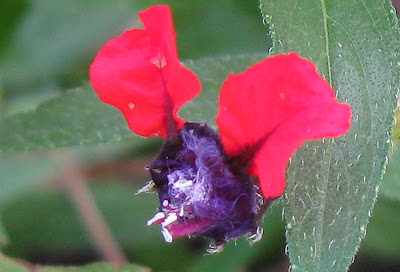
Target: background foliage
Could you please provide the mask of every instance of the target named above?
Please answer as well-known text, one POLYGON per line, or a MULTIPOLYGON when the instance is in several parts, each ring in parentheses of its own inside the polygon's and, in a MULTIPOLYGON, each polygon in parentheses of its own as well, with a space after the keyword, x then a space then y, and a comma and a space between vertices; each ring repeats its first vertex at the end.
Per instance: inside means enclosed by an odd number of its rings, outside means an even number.
MULTIPOLYGON (((81 267, 77 266, 102 260, 65 184, 68 175, 65 161, 72 160, 79 174, 87 181, 92 195, 111 230, 130 262, 137 264, 124 267, 120 271, 147 271, 145 267, 160 271, 287 271, 290 259, 295 271, 346 271, 365 233, 368 219, 371 215, 383 164, 389 147, 391 119, 398 84, 397 51, 399 42, 397 22, 389 1, 363 1, 332 4, 310 0, 287 4, 283 1, 263 0, 261 8, 265 23, 270 23, 272 40, 267 34, 268 28, 263 22, 258 1, 229 0, 175 1, 107 0, 39 0, 2 0, 0 11, 0 241, 4 255, 0 255, 0 271, 28 271, 39 268, 10 257, 46 265, 34 271, 114 271, 107 262, 81 267), (201 95, 182 109, 181 115, 187 120, 208 122, 213 126, 220 86, 229 72, 239 72, 265 56, 271 46, 274 53, 296 51, 316 62, 319 70, 338 92, 340 100, 352 102, 356 115, 353 129, 346 141, 310 143, 299 152, 290 166, 288 191, 284 199, 270 210, 264 221, 265 234, 261 242, 251 248, 243 238, 228 245, 222 254, 203 257, 208 242, 198 239, 179 239, 170 245, 164 243, 157 227, 145 227, 146 220, 152 216, 158 204, 156 195, 134 196, 134 192, 149 178, 143 167, 150 163, 162 141, 138 138, 130 132, 119 112, 99 102, 88 83, 87 69, 94 56, 104 42, 129 28, 138 27, 137 12, 157 3, 168 3, 173 11, 180 55, 186 66, 195 71, 202 80, 203 90, 201 95), (340 160, 340 167, 327 169, 325 158, 315 158, 314 151, 318 154, 331 153, 330 162, 338 156, 334 150, 346 151, 348 160, 340 160), (339 192, 336 186, 329 188, 328 182, 333 176, 342 182, 339 192), (340 209, 345 215, 332 226, 332 216, 340 209), (283 205, 289 246, 285 249, 285 224, 282 220, 283 205), (318 226, 318 238, 312 240, 313 230, 313 226, 318 226), (320 185, 325 185, 325 197, 319 197, 320 185), (55 267, 60 264, 76 266, 71 268, 55 267), (312 247, 319 242, 319 253, 312 247), (332 209, 317 209, 322 205, 332 209)), ((398 230, 400 219, 399 150, 389 156, 389 164, 365 239, 351 271, 399 271, 400 237, 398 230)), ((397 140, 396 132, 392 139, 397 140)))

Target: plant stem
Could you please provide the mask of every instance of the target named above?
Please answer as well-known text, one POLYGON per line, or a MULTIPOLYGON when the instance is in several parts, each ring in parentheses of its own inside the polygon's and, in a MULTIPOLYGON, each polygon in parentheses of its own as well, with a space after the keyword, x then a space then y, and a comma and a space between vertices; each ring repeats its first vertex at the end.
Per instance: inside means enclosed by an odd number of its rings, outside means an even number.
POLYGON ((81 216, 81 218, 88 231, 91 235, 94 243, 98 251, 103 255, 104 259, 110 262, 117 267, 121 266, 127 263, 127 261, 122 251, 119 247, 94 201, 86 185, 86 182, 77 165, 74 161, 74 157, 69 157, 69 158, 65 160, 64 168, 65 166, 64 182, 75 205, 77 210, 81 216))

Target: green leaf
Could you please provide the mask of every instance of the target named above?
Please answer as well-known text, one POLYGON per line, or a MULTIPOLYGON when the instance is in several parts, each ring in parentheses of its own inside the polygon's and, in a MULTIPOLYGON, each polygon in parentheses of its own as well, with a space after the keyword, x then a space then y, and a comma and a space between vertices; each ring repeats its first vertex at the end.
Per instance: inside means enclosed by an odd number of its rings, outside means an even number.
MULTIPOLYGON (((67 146, 82 145, 88 143, 98 143, 117 142, 124 138, 129 139, 133 137, 133 133, 129 131, 120 113, 116 110, 100 102, 93 91, 87 87, 71 91, 61 97, 49 101, 40 106, 34 111, 16 115, 12 117, 7 118, 0 123, 0 146, 2 151, 21 151, 45 149, 50 149, 67 146)), ((141 139, 137 136, 138 143, 141 139)))
POLYGON ((79 267, 78 266, 72 267, 68 267, 62 266, 58 267, 54 266, 46 266, 40 267, 36 265, 26 263, 18 262, 12 259, 5 256, 0 253, 0 271, 11 272, 27 272, 31 271, 42 272, 148 272, 150 269, 139 266, 131 264, 125 265, 121 267, 117 268, 108 263, 95 263, 79 267))
MULTIPOLYGON (((65 95, 44 103, 35 110, 10 117, 0 121, 0 152, 21 151, 26 151, 57 148, 71 146, 100 144, 130 140, 138 144, 142 144, 143 138, 134 135, 129 129, 121 113, 116 109, 101 102, 88 84, 87 85, 76 90, 70 91, 65 95)), ((240 73, 266 55, 259 55, 212 58, 185 62, 185 64, 199 76, 203 85, 202 93, 195 99, 187 104, 181 111, 181 115, 188 121, 206 122, 215 127, 215 119, 217 112, 218 97, 222 83, 230 72, 240 73)))
POLYGON ((387 167, 387 170, 383 179, 381 188, 380 193, 386 197, 390 198, 394 200, 400 201, 400 175, 399 168, 398 168, 400 164, 400 150, 398 147, 390 157, 389 159, 389 163, 387 167))
POLYGON ((88 265, 87 265, 80 267, 56 267, 54 266, 44 267, 34 271, 41 272, 147 272, 151 271, 150 269, 135 265, 130 264, 117 268, 113 267, 111 264, 107 263, 96 263, 88 265))
POLYGON ((395 13, 389 1, 339 1, 311 0, 297 1, 261 0, 261 8, 265 19, 269 24, 274 44, 273 53, 296 51, 302 56, 315 62, 319 71, 331 84, 336 91, 339 100, 351 104, 353 109, 352 130, 345 136, 340 138, 306 143, 292 160, 287 173, 288 181, 285 197, 285 217, 287 224, 287 239, 292 271, 347 271, 366 232, 366 227, 374 205, 388 150, 399 83, 398 53, 399 43, 399 30, 395 13))

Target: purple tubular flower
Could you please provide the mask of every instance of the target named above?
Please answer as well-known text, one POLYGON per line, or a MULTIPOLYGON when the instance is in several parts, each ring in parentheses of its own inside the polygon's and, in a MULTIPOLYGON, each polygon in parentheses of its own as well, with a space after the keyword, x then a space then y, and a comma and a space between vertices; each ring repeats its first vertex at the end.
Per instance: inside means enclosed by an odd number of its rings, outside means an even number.
POLYGON ((173 238, 189 235, 202 236, 214 240, 217 246, 223 245, 228 241, 247 233, 260 234, 258 223, 260 216, 260 211, 265 202, 253 180, 245 173, 246 167, 240 167, 232 170, 232 165, 223 150, 219 136, 216 132, 204 124, 186 123, 178 134, 178 142, 167 141, 160 153, 152 164, 148 167, 158 193, 160 202, 159 212, 148 221, 148 225, 161 224, 162 232, 166 241, 171 242, 173 238))

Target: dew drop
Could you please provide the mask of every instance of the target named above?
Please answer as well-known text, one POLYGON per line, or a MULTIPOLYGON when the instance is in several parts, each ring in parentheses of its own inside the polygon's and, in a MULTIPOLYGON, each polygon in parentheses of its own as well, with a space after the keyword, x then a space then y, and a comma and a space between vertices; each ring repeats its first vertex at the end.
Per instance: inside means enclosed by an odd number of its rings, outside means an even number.
POLYGON ((133 110, 135 108, 135 104, 133 103, 129 103, 128 106, 130 110, 133 110))

